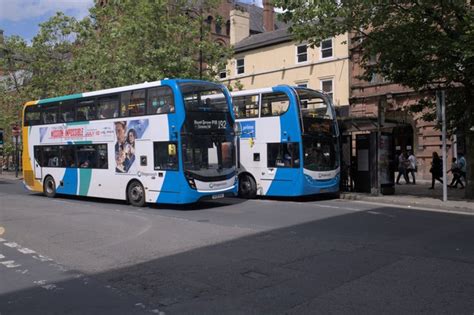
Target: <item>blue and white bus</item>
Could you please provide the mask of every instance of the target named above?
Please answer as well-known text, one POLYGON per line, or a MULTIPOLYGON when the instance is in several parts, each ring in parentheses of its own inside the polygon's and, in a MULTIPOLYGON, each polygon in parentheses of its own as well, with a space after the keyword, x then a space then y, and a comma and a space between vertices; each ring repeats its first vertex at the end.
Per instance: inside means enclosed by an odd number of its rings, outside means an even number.
POLYGON ((332 102, 329 96, 311 89, 280 85, 275 87, 255 90, 240 91, 231 93, 233 101, 234 113, 240 129, 240 140, 238 146, 239 196, 246 198, 253 198, 258 195, 263 196, 275 196, 292 197, 325 193, 338 193, 340 176, 339 133, 335 112, 332 102))
POLYGON ((236 156, 236 140, 230 95, 223 85, 193 80, 163 80, 91 92, 33 101, 25 104, 23 116, 23 167, 24 183, 31 191, 42 191, 46 196, 53 197, 57 194, 77 195, 125 200, 136 206, 142 206, 146 203, 192 203, 205 198, 213 199, 237 195, 236 156))

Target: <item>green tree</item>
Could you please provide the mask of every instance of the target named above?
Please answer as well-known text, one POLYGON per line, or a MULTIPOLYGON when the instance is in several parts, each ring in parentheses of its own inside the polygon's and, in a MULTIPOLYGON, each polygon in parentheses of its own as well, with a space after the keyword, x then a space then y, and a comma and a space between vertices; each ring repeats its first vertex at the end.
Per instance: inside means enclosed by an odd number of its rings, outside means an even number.
POLYGON ((203 18, 219 4, 217 0, 190 1, 186 0, 161 1, 137 0, 110 0, 106 6, 98 6, 91 7, 89 16, 79 21, 60 12, 41 25, 38 33, 29 44, 19 36, 6 37, 0 47, 0 126, 6 130, 5 140, 9 141, 10 124, 21 121, 21 108, 26 101, 144 82, 168 78, 198 78, 202 75, 199 70, 199 57, 202 56, 203 71, 202 79, 216 80, 217 70, 222 69, 231 53, 230 49, 222 46, 212 40, 209 27, 203 18))
MULTIPOLYGON (((365 70, 365 78, 371 77, 374 73, 379 74, 388 80, 421 91, 431 90, 441 88, 447 90, 447 114, 451 129, 456 128, 464 133, 466 140, 468 167, 468 188, 465 193, 468 198, 474 196, 474 106, 474 14, 471 1, 459 0, 410 0, 388 1, 367 0, 339 1, 330 0, 308 1, 276 0, 275 5, 284 9, 283 19, 292 23, 291 30, 297 39, 306 40, 312 45, 318 46, 323 39, 347 32, 351 32, 359 39, 362 56, 361 63, 365 70), (377 56, 377 63, 370 62, 372 56, 377 56)), ((427 121, 435 118, 432 99, 427 98, 412 109, 420 111, 429 108, 424 117, 427 121)))
POLYGON ((74 57, 74 71, 85 89, 98 89, 166 78, 200 78, 198 58, 202 54, 202 63, 207 66, 202 74, 203 79, 214 80, 221 62, 225 62, 230 54, 230 50, 213 41, 209 35, 209 29, 204 22, 202 12, 210 12, 215 6, 217 1, 202 1, 198 3, 181 0, 170 1, 127 0, 123 1, 110 1, 108 5, 91 9, 91 17, 81 22, 81 30, 77 40, 80 50, 74 57))

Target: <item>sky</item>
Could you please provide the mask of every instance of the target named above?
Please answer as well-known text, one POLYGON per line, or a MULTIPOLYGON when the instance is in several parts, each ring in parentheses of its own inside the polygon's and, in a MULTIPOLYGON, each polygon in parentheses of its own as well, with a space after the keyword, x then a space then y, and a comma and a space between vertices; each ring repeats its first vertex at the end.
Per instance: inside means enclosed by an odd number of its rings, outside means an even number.
POLYGON ((39 29, 39 24, 46 21, 58 11, 62 11, 69 16, 73 16, 79 19, 83 18, 88 14, 88 10, 93 4, 95 0, 0 0, 0 29, 4 30, 6 36, 18 35, 30 42, 37 33, 39 29))
MULTIPOLYGON (((0 0, 0 29, 4 30, 5 36, 19 35, 29 43, 37 33, 39 29, 39 24, 46 21, 57 12, 61 11, 67 15, 80 19, 88 15, 88 10, 93 4, 95 0, 0 0)), ((240 1, 262 6, 262 0, 240 0, 240 1)))

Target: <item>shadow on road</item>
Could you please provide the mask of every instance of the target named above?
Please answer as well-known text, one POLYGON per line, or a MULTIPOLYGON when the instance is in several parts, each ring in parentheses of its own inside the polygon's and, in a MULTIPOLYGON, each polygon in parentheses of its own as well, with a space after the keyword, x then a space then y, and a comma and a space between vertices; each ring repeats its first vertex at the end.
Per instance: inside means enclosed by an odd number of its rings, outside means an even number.
MULTIPOLYGON (((245 202, 247 200, 236 198, 225 198, 211 201, 200 201, 195 203, 189 204, 155 204, 149 203, 145 206, 151 209, 162 210, 192 211, 203 210, 221 207, 245 202)), ((72 200, 84 202, 95 203, 109 204, 128 205, 127 201, 121 200, 111 199, 69 195, 59 194, 54 198, 58 198, 68 200, 72 200)), ((48 198, 41 193, 33 193, 31 194, 39 197, 48 198)), ((129 205, 130 209, 134 207, 129 205)))
MULTIPOLYGON (((92 277, 125 293, 133 295, 141 302, 171 314, 251 314, 362 313, 366 314, 397 313, 472 313, 474 307, 474 248, 471 243, 474 238, 474 218, 469 216, 388 208, 376 208, 322 219, 260 233, 159 258, 129 267, 93 275, 92 277)), ((0 310, 6 314, 35 309, 32 296, 38 295, 38 288, 14 292, 0 296, 0 310)), ((54 312, 57 304, 52 297, 42 313, 54 312)), ((62 288, 70 285, 66 282, 56 284, 62 288)), ((77 314, 81 309, 73 309, 77 314)))

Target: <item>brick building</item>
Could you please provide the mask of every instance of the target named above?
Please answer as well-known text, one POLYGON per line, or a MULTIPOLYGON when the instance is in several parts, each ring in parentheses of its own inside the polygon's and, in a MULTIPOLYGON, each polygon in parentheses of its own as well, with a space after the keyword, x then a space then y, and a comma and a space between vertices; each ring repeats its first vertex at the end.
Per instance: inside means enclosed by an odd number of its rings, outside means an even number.
MULTIPOLYGON (((421 97, 432 96, 428 94, 424 95, 406 87, 388 82, 378 75, 374 75, 369 82, 358 78, 364 71, 360 64, 361 53, 358 40, 352 40, 349 46, 350 64, 350 100, 349 116, 355 118, 361 117, 370 118, 377 122, 379 104, 386 104, 382 112, 385 120, 392 122, 386 124, 385 130, 393 133, 395 151, 408 151, 413 150, 418 162, 418 178, 431 179, 430 169, 433 152, 437 152, 441 157, 442 151, 441 131, 435 128, 436 122, 427 122, 422 119, 420 114, 410 112, 410 107, 418 102, 421 97)), ((452 154, 456 150, 454 141, 448 141, 447 150, 449 167, 452 154)))

